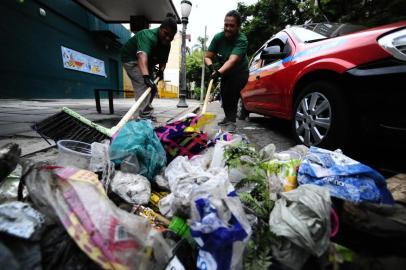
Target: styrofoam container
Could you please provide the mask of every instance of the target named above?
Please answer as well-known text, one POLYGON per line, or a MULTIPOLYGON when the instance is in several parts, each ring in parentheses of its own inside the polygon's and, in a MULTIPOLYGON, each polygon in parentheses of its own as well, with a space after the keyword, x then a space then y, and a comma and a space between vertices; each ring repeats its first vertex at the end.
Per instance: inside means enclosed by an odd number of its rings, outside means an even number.
POLYGON ((90 161, 91 155, 91 145, 83 142, 71 140, 59 140, 57 143, 58 152, 57 161, 56 165, 60 166, 69 167, 74 167, 82 169, 88 169, 90 161))

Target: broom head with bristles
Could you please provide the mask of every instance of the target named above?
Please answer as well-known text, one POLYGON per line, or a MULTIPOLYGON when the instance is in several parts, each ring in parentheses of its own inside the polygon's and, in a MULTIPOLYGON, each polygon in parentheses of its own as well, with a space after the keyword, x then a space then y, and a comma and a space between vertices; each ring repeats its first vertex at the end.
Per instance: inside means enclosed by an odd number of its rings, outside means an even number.
POLYGON ((32 128, 37 132, 43 137, 47 139, 51 139, 55 141, 66 139, 74 140, 89 143, 96 142, 100 142, 106 139, 110 139, 110 137, 95 127, 95 126, 102 127, 89 121, 86 124, 82 121, 63 110, 60 112, 32 125, 32 128))

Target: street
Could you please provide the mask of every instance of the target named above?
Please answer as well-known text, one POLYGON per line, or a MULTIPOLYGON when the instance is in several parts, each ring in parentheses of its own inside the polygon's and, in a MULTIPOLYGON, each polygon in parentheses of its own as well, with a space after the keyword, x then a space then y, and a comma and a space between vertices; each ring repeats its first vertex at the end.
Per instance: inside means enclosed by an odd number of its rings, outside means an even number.
MULTIPOLYGON (((237 133, 246 135, 249 140, 258 150, 271 143, 275 145, 277 151, 282 151, 296 145, 291 132, 291 122, 274 118, 265 117, 257 114, 251 113, 249 117, 244 120, 237 120, 237 133)), ((406 169, 403 164, 406 164, 406 155, 402 155, 402 149, 396 149, 389 142, 385 141, 374 142, 369 140, 368 142, 362 141, 353 141, 348 148, 344 152, 347 156, 371 167, 378 171, 386 177, 392 176, 398 173, 404 173, 406 169)), ((209 110, 217 115, 216 122, 224 116, 224 114, 219 101, 214 101, 209 106, 209 110)))

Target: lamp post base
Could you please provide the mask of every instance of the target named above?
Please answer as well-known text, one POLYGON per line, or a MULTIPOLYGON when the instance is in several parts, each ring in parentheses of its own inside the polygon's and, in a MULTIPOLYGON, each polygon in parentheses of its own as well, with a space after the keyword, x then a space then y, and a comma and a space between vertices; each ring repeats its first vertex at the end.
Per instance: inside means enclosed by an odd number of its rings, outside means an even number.
POLYGON ((187 108, 188 106, 186 102, 185 97, 180 97, 179 102, 177 105, 178 108, 187 108))

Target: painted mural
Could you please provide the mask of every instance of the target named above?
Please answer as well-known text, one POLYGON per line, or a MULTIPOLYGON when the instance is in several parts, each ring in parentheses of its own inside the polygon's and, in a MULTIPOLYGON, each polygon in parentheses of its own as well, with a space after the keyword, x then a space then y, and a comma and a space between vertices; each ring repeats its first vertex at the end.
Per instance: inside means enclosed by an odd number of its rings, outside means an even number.
POLYGON ((107 77, 106 75, 104 61, 98 59, 90 56, 68 48, 61 46, 61 50, 62 54, 64 68, 75 70, 102 76, 107 77))

